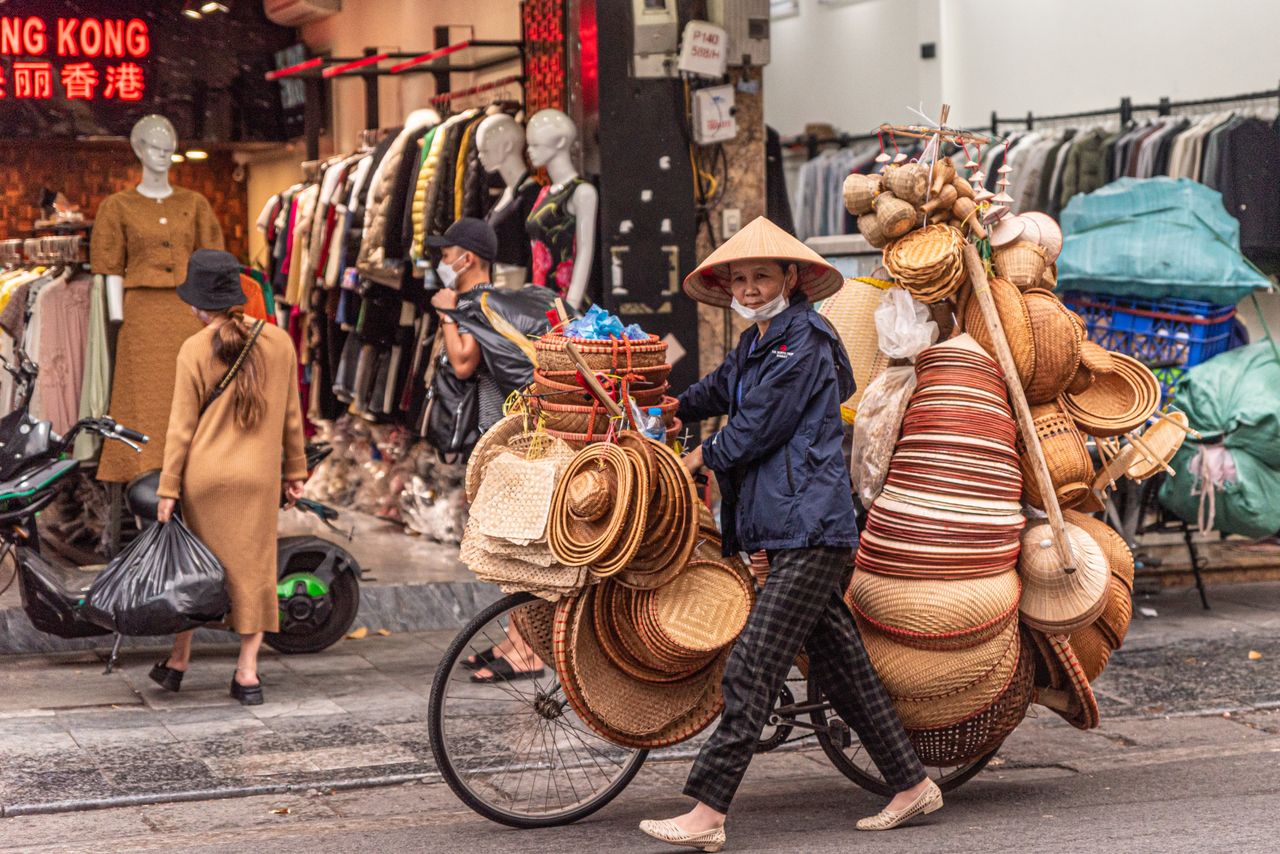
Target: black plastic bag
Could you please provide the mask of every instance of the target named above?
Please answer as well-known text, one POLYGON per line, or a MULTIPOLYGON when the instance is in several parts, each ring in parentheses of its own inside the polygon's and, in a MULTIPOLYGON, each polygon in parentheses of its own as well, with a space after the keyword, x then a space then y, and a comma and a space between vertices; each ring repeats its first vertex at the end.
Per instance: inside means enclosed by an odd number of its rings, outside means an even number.
MULTIPOLYGON (((521 348, 494 329, 485 315, 479 297, 444 313, 457 320, 462 330, 476 337, 486 366, 504 394, 526 386, 532 381, 533 365, 521 348)), ((551 327, 546 313, 554 308, 555 292, 545 287, 530 285, 516 291, 488 290, 485 294, 490 309, 500 315, 516 329, 530 339, 546 334, 551 327)))
POLYGON ((231 609, 225 582, 225 569, 211 551, 175 516, 170 522, 150 526, 103 570, 91 586, 81 613, 84 618, 103 627, 129 636, 166 635, 194 628, 204 623, 221 619, 231 609))

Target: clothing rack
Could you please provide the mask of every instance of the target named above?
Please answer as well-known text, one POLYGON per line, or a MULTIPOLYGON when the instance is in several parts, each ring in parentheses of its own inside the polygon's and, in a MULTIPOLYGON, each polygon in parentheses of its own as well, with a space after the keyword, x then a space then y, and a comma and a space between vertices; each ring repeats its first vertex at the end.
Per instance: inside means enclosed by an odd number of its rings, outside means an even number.
POLYGON ((448 104, 455 100, 494 90, 503 88, 512 84, 522 84, 524 80, 523 75, 511 75, 499 79, 474 86, 466 89, 447 92, 436 95, 430 100, 434 104, 448 104))
POLYGON ((1122 125, 1129 123, 1136 112, 1155 112, 1161 116, 1172 115, 1175 110, 1218 106, 1272 99, 1276 99, 1280 107, 1280 87, 1274 89, 1226 96, 1176 101, 1164 96, 1154 103, 1135 105, 1130 97, 1122 97, 1117 107, 1048 115, 1037 115, 1030 111, 1023 117, 1002 117, 994 110, 991 115, 990 129, 993 134, 999 134, 1001 125, 1018 124, 1024 125, 1027 130, 1033 129, 1036 123, 1052 123, 1080 119, 1118 116, 1122 125))
POLYGON ((521 41, 472 39, 449 43, 449 26, 435 28, 436 48, 427 52, 393 52, 367 47, 356 57, 315 57, 289 67, 266 72, 265 79, 271 81, 294 79, 303 81, 306 87, 304 122, 308 160, 318 159, 321 128, 324 122, 321 110, 325 84, 342 77, 357 77, 364 81, 365 128, 374 129, 380 127, 379 84, 381 78, 394 75, 430 73, 435 77, 437 95, 450 92, 451 74, 478 72, 515 62, 524 62, 524 47, 521 41), (383 62, 399 60, 397 64, 385 68, 383 62))

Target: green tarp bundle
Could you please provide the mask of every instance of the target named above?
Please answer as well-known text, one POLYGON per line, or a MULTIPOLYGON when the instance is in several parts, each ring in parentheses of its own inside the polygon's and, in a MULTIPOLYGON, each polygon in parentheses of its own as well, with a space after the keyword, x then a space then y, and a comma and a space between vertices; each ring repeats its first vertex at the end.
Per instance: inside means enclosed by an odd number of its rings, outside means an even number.
POLYGON ((1148 179, 1122 178, 1093 192, 1073 196, 1060 218, 1065 241, 1058 262, 1058 288, 1149 299, 1174 298, 1206 301, 1220 305, 1234 305, 1255 289, 1270 287, 1270 281, 1240 253, 1239 222, 1224 209, 1220 192, 1191 180, 1160 177, 1148 179))
POLYGON ((1226 352, 1188 371, 1173 392, 1178 406, 1186 412, 1190 425, 1202 434, 1202 442, 1189 438, 1170 464, 1176 473, 1162 484, 1159 496, 1162 504, 1179 518, 1195 524, 1200 514, 1202 485, 1191 463, 1203 443, 1220 443, 1231 455, 1236 472, 1235 480, 1220 484, 1214 495, 1213 529, 1255 538, 1266 537, 1280 532, 1280 362, 1273 342, 1267 340, 1226 352))

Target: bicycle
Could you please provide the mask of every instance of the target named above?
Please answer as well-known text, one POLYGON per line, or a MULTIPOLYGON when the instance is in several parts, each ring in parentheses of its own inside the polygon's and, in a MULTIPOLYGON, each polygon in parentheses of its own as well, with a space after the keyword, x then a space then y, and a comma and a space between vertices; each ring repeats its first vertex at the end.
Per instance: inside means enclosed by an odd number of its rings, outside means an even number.
MULTIPOLYGON (((452 641, 437 669, 429 701, 428 722, 431 749, 444 780, 464 804, 489 820, 517 828, 553 827, 575 822, 601 809, 625 789, 644 764, 649 751, 618 747, 595 733, 573 713, 550 662, 544 660, 544 675, 513 681, 474 683, 464 661, 506 640, 513 613, 539 601, 529 593, 513 593, 493 603, 471 620, 452 641)), ((855 784, 880 796, 893 794, 848 726, 836 715, 816 684, 793 669, 757 745, 758 754, 814 737, 832 764, 855 784), (803 683, 804 701, 796 701, 795 693, 803 683)), ((993 751, 960 766, 925 769, 944 791, 954 789, 980 772, 997 753, 993 751)))

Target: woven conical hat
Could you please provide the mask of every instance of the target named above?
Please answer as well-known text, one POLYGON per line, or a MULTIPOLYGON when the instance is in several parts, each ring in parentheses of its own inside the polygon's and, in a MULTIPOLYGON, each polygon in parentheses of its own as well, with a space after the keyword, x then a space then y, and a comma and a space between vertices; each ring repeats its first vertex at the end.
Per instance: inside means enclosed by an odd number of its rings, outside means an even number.
POLYGON ((684 292, 694 300, 727 308, 732 300, 728 282, 728 263, 748 259, 767 259, 796 263, 798 267, 799 288, 812 303, 835 294, 844 284, 844 277, 816 252, 763 216, 757 218, 737 233, 707 257, 684 281, 684 292))

